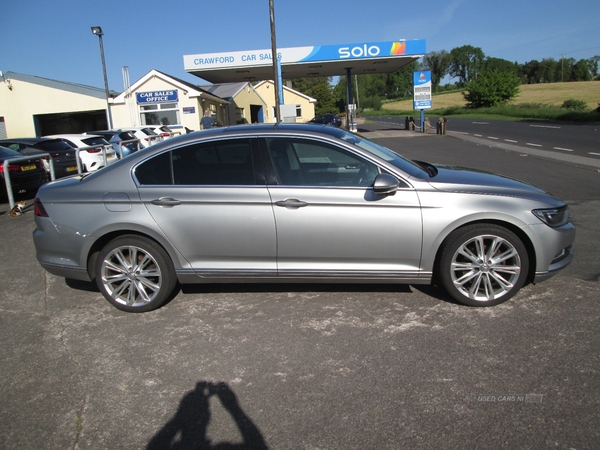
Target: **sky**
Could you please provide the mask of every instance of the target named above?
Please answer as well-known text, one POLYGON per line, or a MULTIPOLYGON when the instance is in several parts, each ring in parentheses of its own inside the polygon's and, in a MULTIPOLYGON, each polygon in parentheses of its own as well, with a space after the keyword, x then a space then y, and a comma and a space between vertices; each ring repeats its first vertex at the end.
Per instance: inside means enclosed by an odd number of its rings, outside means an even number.
MULTIPOLYGON (((170 2, 151 0, 15 0, 6 0, 0 11, 0 70, 104 88, 99 40, 91 31, 91 26, 101 26, 109 89, 119 92, 124 90, 123 67, 128 66, 131 84, 155 69, 195 84, 206 82, 184 71, 183 55, 238 51, 271 49, 269 0, 182 0, 170 2)), ((425 39, 427 52, 447 50, 466 45, 480 47, 486 56, 522 63, 533 60, 571 58, 578 60, 600 55, 600 0, 573 0, 569 2, 557 0, 459 0, 420 2, 392 0, 359 1, 273 0, 274 6, 277 44, 279 48, 392 41, 400 39, 425 39)))

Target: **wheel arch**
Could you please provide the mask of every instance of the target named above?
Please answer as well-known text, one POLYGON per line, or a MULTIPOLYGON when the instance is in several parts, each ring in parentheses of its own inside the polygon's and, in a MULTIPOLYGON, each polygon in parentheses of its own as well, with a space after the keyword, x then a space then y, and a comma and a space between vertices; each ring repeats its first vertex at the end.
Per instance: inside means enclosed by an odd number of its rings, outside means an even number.
POLYGON ((534 278, 536 270, 536 252, 533 243, 527 233, 521 228, 509 222, 496 219, 480 219, 461 224, 461 225, 449 231, 441 242, 436 251, 433 269, 433 279, 436 284, 439 282, 440 258, 444 247, 447 241, 454 231, 473 225, 481 224, 488 225, 495 225, 500 226, 514 233, 522 242, 526 249, 529 262, 528 275, 527 273, 526 284, 532 282, 534 278))
POLYGON ((108 232, 103 235, 94 242, 88 252, 86 268, 88 275, 92 281, 95 279, 96 267, 97 259, 98 255, 104 246, 109 242, 121 236, 128 235, 143 237, 151 240, 161 247, 169 256, 173 264, 177 261, 173 256, 170 248, 165 247, 161 241, 152 236, 152 235, 139 230, 126 229, 117 230, 108 232))

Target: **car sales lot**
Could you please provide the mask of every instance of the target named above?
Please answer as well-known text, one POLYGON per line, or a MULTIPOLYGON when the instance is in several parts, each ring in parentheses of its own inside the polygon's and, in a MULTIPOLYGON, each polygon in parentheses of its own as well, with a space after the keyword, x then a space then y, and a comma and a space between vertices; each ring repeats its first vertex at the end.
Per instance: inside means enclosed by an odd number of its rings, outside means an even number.
POLYGON ((167 448, 179 441, 183 448, 210 448, 209 443, 253 443, 247 448, 403 448, 526 447, 591 448, 598 442, 600 389, 597 333, 600 266, 597 224, 600 219, 598 171, 448 137, 414 135, 403 140, 381 131, 376 140, 411 158, 488 169, 529 181, 552 192, 568 203, 577 229, 574 263, 554 278, 535 286, 528 286, 507 303, 491 308, 475 309, 456 304, 437 288, 412 286, 320 285, 190 285, 166 306, 146 314, 124 314, 107 303, 91 284, 61 279, 45 273, 36 262, 31 236, 34 226, 31 205, 20 217, 9 217, 7 205, 2 205, 0 340, 1 448, 167 448))

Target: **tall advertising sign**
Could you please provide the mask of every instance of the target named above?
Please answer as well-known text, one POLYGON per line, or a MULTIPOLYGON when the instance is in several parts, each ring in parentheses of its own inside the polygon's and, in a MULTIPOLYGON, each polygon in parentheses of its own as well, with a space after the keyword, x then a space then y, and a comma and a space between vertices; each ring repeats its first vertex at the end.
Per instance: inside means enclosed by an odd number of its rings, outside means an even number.
POLYGON ((431 71, 418 71, 413 73, 414 85, 414 109, 417 110, 432 109, 431 78, 431 71))

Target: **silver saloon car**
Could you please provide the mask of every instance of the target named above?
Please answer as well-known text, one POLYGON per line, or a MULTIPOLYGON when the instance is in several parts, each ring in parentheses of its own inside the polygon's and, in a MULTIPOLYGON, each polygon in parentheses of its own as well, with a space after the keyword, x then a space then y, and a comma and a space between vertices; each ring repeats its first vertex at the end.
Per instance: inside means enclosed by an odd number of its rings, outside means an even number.
POLYGON ((33 235, 38 261, 48 272, 62 277, 95 282, 107 301, 123 311, 138 312, 153 310, 175 296, 180 283, 291 282, 437 284, 460 303, 473 306, 493 306, 508 300, 526 283, 535 283, 548 278, 570 264, 575 233, 566 204, 540 189, 513 179, 484 172, 407 160, 383 146, 338 128, 304 124, 261 124, 212 129, 176 137, 136 153, 96 173, 78 175, 48 183, 39 189, 35 202, 36 228, 33 235))

